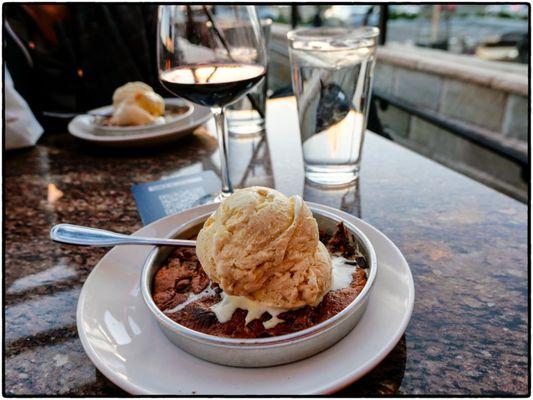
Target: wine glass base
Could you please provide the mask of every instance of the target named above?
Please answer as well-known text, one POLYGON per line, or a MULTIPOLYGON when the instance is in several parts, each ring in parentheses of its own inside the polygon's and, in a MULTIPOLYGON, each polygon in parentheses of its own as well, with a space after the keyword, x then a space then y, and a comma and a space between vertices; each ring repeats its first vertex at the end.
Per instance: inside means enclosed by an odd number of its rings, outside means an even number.
POLYGON ((215 201, 213 202, 221 202, 226 199, 233 194, 233 190, 232 192, 221 192, 215 197, 215 201))
POLYGON ((203 205, 216 203, 220 203, 221 202, 232 194, 233 193, 225 192, 221 192, 217 193, 211 193, 203 196, 197 200, 193 203, 193 207, 197 207, 203 205))

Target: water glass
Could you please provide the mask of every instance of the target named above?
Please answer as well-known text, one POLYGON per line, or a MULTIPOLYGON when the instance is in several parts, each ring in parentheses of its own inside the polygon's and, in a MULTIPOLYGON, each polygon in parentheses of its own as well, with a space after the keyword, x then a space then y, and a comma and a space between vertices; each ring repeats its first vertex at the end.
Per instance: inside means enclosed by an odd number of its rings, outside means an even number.
POLYGON ((313 184, 342 186, 351 184, 358 178, 361 159, 361 152, 367 120, 373 73, 379 29, 373 27, 353 28, 304 28, 295 30, 288 33, 292 83, 297 103, 306 179, 313 184))
MULTIPOLYGON (((249 92, 247 96, 228 106, 226 112, 229 134, 233 137, 250 137, 257 136, 264 133, 265 123, 266 103, 268 84, 268 70, 267 73, 257 86, 249 92)), ((268 49, 272 20, 270 19, 264 19, 260 21, 266 49, 268 49)))

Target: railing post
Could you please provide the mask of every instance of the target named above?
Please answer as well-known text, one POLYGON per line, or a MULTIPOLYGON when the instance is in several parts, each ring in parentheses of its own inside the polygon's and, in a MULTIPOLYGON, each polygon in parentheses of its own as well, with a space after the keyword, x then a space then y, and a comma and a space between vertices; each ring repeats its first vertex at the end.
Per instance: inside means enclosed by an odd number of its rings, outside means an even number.
POLYGON ((386 42, 387 33, 388 9, 388 5, 380 5, 380 10, 379 27, 380 31, 379 42, 380 45, 384 45, 386 42))
POLYGON ((291 25, 293 29, 295 29, 298 23, 299 16, 298 15, 298 9, 296 5, 291 5, 291 25))

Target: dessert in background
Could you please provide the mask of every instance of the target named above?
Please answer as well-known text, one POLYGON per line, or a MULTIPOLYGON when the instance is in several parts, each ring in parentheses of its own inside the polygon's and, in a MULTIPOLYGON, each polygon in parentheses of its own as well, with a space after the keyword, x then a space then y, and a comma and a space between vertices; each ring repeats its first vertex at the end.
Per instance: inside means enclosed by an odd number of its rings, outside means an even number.
MULTIPOLYGON (((114 90, 113 99, 112 114, 94 116, 93 122, 96 129, 105 133, 116 132, 117 128, 133 128, 154 125, 170 124, 178 121, 193 109, 187 104, 165 104, 164 100, 159 94, 155 93, 150 86, 142 82, 130 82, 114 90)), ((118 132, 125 133, 122 129, 118 132)))
POLYGON ((145 125, 164 122, 165 103, 162 97, 153 91, 149 85, 141 82, 130 82, 116 89, 113 95, 113 115, 109 121, 110 125, 127 126, 145 125))
POLYGON ((218 336, 241 338, 254 338, 280 335, 302 330, 324 321, 341 311, 354 300, 366 284, 366 260, 360 252, 354 237, 340 224, 333 235, 318 231, 318 226, 307 205, 297 195, 289 198, 273 189, 254 187, 237 191, 220 205, 218 209, 205 223, 197 238, 197 248, 177 248, 154 277, 153 298, 158 308, 174 321, 194 330, 218 336))

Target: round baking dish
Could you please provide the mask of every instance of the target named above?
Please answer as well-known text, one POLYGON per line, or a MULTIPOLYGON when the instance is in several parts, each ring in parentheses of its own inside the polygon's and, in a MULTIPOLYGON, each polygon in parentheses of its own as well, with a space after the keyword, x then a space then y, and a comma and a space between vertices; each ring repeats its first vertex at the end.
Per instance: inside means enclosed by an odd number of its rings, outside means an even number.
MULTIPOLYGON (((370 241, 357 227, 334 214, 315 207, 313 203, 307 202, 321 230, 332 232, 339 222, 343 222, 345 226, 358 242, 360 250, 367 259, 367 283, 359 295, 343 310, 326 321, 303 330, 289 334, 267 338, 245 339, 219 337, 192 330, 173 321, 158 308, 152 298, 152 283, 154 275, 172 251, 171 247, 155 247, 147 257, 141 276, 141 289, 143 300, 165 334, 171 342, 193 355, 212 362, 231 366, 246 367, 265 367, 293 362, 313 355, 333 345, 350 332, 363 315, 377 272, 377 263, 375 251, 370 241)), ((179 227, 168 237, 181 238, 189 238, 198 233, 211 211, 206 212, 179 227)))

